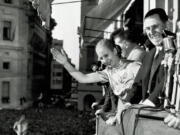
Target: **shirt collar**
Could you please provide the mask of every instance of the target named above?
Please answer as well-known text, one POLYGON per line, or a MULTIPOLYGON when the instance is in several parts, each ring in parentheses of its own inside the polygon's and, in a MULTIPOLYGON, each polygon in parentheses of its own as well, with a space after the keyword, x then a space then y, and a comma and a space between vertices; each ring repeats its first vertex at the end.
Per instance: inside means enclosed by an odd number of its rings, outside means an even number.
POLYGON ((161 46, 156 46, 156 51, 162 51, 163 47, 161 46))

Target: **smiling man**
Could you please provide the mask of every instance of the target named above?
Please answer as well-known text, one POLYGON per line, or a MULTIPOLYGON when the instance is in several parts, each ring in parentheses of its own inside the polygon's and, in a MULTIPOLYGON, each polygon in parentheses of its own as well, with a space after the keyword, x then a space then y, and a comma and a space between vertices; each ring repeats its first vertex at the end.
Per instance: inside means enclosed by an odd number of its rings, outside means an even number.
MULTIPOLYGON (((134 93, 133 93, 132 92, 133 97, 129 96, 132 103, 135 97, 134 92, 135 93, 137 94, 142 93, 142 96, 140 104, 142 104, 150 106, 154 106, 158 107, 163 105, 164 102, 161 101, 159 97, 163 97, 163 92, 165 88, 165 84, 166 78, 164 70, 164 66, 162 63, 163 59, 164 61, 165 54, 163 44, 163 38, 169 35, 171 36, 175 36, 176 35, 168 31, 166 31, 167 21, 168 23, 168 17, 163 9, 159 8, 156 8, 151 10, 145 15, 144 20, 144 31, 146 34, 151 45, 151 46, 155 46, 145 55, 142 65, 136 78, 134 83, 133 88, 134 93)), ((170 115, 165 118, 165 122, 168 126, 180 129, 180 118, 178 118, 172 115, 170 115)), ((171 83, 172 79, 170 82, 170 87, 172 82, 171 83)), ((173 88, 171 86, 170 90, 173 88)))
POLYGON ((149 39, 153 45, 157 46, 161 46, 163 44, 161 44, 163 40, 163 35, 166 35, 165 31, 167 20, 168 22, 168 17, 165 12, 166 11, 157 8, 157 9, 152 10, 147 13, 144 20, 144 30, 149 39))

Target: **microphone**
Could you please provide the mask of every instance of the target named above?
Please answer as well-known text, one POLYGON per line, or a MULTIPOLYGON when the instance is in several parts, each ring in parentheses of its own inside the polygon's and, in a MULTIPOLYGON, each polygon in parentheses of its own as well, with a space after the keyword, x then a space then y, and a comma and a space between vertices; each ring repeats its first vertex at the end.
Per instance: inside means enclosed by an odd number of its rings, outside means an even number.
POLYGON ((165 54, 164 61, 164 66, 167 67, 167 66, 170 67, 171 67, 171 66, 173 62, 173 55, 176 50, 173 42, 173 37, 172 36, 168 36, 164 38, 163 41, 163 45, 165 54))
POLYGON ((168 103, 170 88, 170 82, 171 72, 170 72, 172 68, 173 62, 173 56, 175 52, 175 50, 176 50, 173 42, 173 38, 172 36, 168 36, 164 38, 163 41, 163 45, 165 54, 164 59, 165 74, 166 80, 164 94, 165 94, 164 107, 167 107, 169 103, 168 103))
POLYGON ((180 48, 180 21, 178 21, 177 24, 177 31, 176 35, 177 41, 177 46, 176 44, 177 48, 180 48))
POLYGON ((176 66, 175 69, 175 73, 174 77, 175 75, 174 83, 173 88, 174 86, 173 91, 173 93, 172 100, 173 98, 172 102, 175 103, 175 110, 177 110, 177 112, 180 108, 180 86, 178 85, 179 83, 179 79, 180 75, 179 71, 180 65, 180 59, 179 61, 180 57, 180 21, 177 22, 177 27, 176 40, 176 44, 177 50, 175 58, 175 62, 176 66))
POLYGON ((178 63, 179 65, 180 61, 179 58, 180 60, 180 20, 178 23, 178 29, 177 27, 178 30, 176 34, 176 45, 177 51, 175 59, 176 65, 178 63))
POLYGON ((164 51, 168 53, 174 53, 175 49, 176 51, 175 46, 173 42, 173 37, 172 36, 168 36, 163 39, 163 43, 164 51))

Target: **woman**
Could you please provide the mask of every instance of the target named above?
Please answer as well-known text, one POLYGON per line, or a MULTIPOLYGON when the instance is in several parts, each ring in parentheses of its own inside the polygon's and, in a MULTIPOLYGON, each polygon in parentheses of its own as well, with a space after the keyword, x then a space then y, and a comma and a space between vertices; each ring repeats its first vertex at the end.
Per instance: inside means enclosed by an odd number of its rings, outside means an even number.
POLYGON ((74 77, 78 82, 83 83, 90 83, 105 82, 109 82, 112 89, 115 95, 119 96, 118 102, 118 106, 116 116, 107 121, 108 124, 113 124, 116 120, 118 121, 120 120, 120 116, 121 110, 125 108, 126 105, 123 100, 124 100, 132 85, 134 81, 136 75, 141 65, 139 62, 134 62, 124 59, 120 58, 114 44, 110 40, 104 39, 98 43, 96 47, 96 51, 99 61, 107 67, 104 70, 96 72, 85 74, 77 70, 68 62, 68 58, 63 50, 59 51, 53 48, 51 50, 52 55, 53 53, 53 58, 58 62, 63 65, 73 78, 74 77))

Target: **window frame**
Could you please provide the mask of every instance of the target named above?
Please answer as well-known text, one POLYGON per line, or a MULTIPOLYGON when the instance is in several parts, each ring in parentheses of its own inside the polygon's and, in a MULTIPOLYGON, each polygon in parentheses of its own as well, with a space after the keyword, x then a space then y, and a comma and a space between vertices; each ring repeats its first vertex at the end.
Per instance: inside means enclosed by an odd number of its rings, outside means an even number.
POLYGON ((10 69, 10 65, 11 65, 10 61, 3 61, 2 63, 2 67, 3 71, 9 71, 10 69), (6 69, 4 64, 9 64, 7 66, 9 67, 7 68, 6 69))
POLYGON ((3 28, 2 35, 2 39, 6 41, 11 41, 11 37, 12 27, 12 21, 8 20, 4 20, 3 23, 3 28), (9 25, 9 27, 4 25, 6 25, 6 22, 8 26, 9 25), (8 24, 8 23, 9 23, 10 24, 8 24))
POLYGON ((2 81, 1 85, 2 84, 1 88, 2 87, 1 101, 3 104, 9 104, 10 103, 10 81, 2 81), (4 89, 5 87, 4 87, 5 86, 5 83, 9 84, 7 85, 8 87, 7 87, 8 92, 6 93, 6 92, 3 92, 4 91, 6 90, 4 89), (6 95, 4 96, 4 95, 6 95), (5 93, 5 94, 4 94, 5 93), (7 96, 6 96, 7 95, 7 96))
POLYGON ((9 4, 13 4, 13 0, 4 0, 4 3, 9 4))

